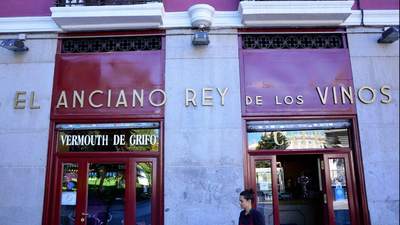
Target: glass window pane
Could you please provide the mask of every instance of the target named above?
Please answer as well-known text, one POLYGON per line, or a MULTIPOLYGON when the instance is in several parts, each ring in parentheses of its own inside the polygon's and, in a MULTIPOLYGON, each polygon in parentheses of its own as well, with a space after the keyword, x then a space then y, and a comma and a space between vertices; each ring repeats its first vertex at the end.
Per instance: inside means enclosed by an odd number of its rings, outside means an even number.
POLYGON ((58 152, 128 152, 159 151, 159 129, 100 129, 96 130, 63 130, 59 131, 58 146, 58 152))
POLYGON ((63 180, 62 185, 61 208, 61 216, 60 225, 67 225, 74 224, 75 222, 76 199, 77 193, 78 163, 63 163, 63 180))
POLYGON ((273 211, 272 183, 271 172, 271 163, 270 159, 265 161, 256 161, 256 172, 257 194, 257 208, 264 216, 267 225, 274 224, 273 211))
POLYGON ((87 212, 89 215, 87 218, 87 224, 102 224, 106 225, 111 224, 121 224, 125 214, 125 204, 126 172, 126 165, 122 163, 105 164, 103 163, 89 163, 88 186, 88 193, 87 212))
POLYGON ((136 225, 151 225, 151 214, 152 216, 151 207, 152 185, 152 163, 138 163, 136 168, 137 172, 136 185, 136 225))
POLYGON ((343 158, 338 159, 329 159, 330 175, 331 181, 331 185, 333 201, 333 205, 335 220, 335 225, 347 224, 351 224, 350 221, 349 207, 348 198, 348 191, 346 179, 345 162, 343 158))
POLYGON ((249 150, 277 149, 314 149, 337 148, 349 148, 349 144, 348 129, 334 129, 332 130, 308 130, 286 131, 257 132, 248 132, 248 146, 249 150))
POLYGON ((336 148, 349 148, 349 142, 348 131, 351 126, 350 120, 303 120, 301 121, 250 121, 246 123, 246 126, 248 134, 248 146, 249 150, 268 149, 313 149, 336 148))

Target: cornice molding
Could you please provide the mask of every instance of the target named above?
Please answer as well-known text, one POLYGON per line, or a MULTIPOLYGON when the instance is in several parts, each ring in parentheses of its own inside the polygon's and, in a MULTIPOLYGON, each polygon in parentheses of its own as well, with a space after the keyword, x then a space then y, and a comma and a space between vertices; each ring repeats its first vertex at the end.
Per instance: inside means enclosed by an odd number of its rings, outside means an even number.
POLYGON ((364 10, 364 23, 365 25, 376 26, 383 26, 381 25, 388 26, 399 26, 399 10, 364 10))
POLYGON ((6 17, 4 18, 0 18, 0 33, 10 33, 33 32, 62 32, 62 29, 58 27, 56 23, 53 21, 51 17, 6 17))
MULTIPOLYGON (((59 33, 71 31, 82 31, 105 30, 111 31, 121 29, 163 29, 165 30, 179 28, 192 28, 191 19, 188 12, 171 12, 165 13, 163 7, 155 6, 159 4, 148 4, 149 6, 148 11, 144 10, 140 10, 140 18, 128 19, 129 16, 123 21, 111 23, 110 15, 104 14, 100 11, 96 12, 93 7, 71 7, 64 10, 63 13, 57 14, 62 18, 67 19, 70 15, 72 21, 78 20, 79 12, 85 8, 91 8, 92 16, 97 15, 102 19, 96 18, 100 21, 105 20, 105 23, 76 24, 65 24, 60 27, 55 23, 52 17, 10 17, 0 18, 0 33, 49 32, 55 32, 59 33), (72 9, 76 14, 67 12, 72 8, 80 8, 78 9, 72 9), (149 19, 153 17, 154 21, 149 19), (153 11, 149 9, 153 7, 153 11)), ((342 23, 332 27, 347 27, 362 26, 362 20, 365 26, 399 26, 399 10, 364 10, 364 20, 360 10, 352 10, 349 17, 342 23)), ((242 22, 242 13, 239 11, 217 11, 214 13, 211 29, 226 28, 251 28, 254 26, 245 26, 242 22)), ((125 12, 127 14, 133 13, 128 9, 115 8, 111 11, 125 12)), ((286 22, 286 26, 295 25, 286 22)), ((308 25, 304 25, 305 27, 311 25, 312 20, 308 25)), ((269 26, 262 26, 265 28, 271 27, 269 26)), ((295 27, 303 27, 298 25, 295 27)), ((260 24, 264 22, 259 21, 260 24)))
POLYGON ((116 30, 129 29, 133 30, 140 29, 158 29, 163 23, 164 14, 165 14, 164 8, 162 3, 149 3, 151 4, 107 6, 93 6, 87 7, 83 6, 79 7, 51 7, 52 17, 55 23, 61 28, 66 31, 86 31, 109 30, 116 30))
POLYGON ((282 27, 302 26, 306 27, 315 26, 340 26, 351 14, 351 8, 355 1, 259 1, 255 2, 251 1, 243 1, 245 2, 240 2, 239 9, 242 19, 242 23, 247 27, 282 27))

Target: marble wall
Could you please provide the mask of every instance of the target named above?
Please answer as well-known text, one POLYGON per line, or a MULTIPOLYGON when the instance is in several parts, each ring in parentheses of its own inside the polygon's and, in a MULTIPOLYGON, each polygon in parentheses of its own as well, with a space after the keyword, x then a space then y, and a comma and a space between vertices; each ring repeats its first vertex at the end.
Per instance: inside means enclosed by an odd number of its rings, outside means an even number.
MULTIPOLYGON (((193 46, 191 42, 191 35, 184 35, 194 32, 189 30, 170 30, 167 34, 175 34, 166 38, 166 91, 169 95, 165 113, 165 225, 186 224, 194 225, 215 224, 237 224, 240 210, 238 203, 239 193, 244 189, 243 166, 243 158, 239 69, 238 46, 238 35, 210 35, 211 44, 207 46, 193 46), (187 88, 193 89, 197 95, 195 107, 191 102, 187 108, 185 102, 187 88), (205 91, 205 96, 213 96, 212 100, 206 98, 205 103, 213 103, 213 106, 203 106, 202 100, 203 88, 209 88, 213 91, 205 91), (222 92, 228 87, 223 106, 217 87, 222 92)), ((188 98, 194 97, 192 91, 188 98)))
MULTIPOLYGON (((378 44, 377 41, 381 35, 382 28, 359 28, 347 30, 350 32, 362 32, 358 34, 348 34, 348 38, 354 83, 356 88, 357 96, 360 89, 365 86, 372 88, 376 94, 376 98, 374 102, 367 104, 357 101, 357 109, 361 146, 363 164, 369 211, 372 225, 389 224, 399 224, 399 172, 399 129, 399 41, 389 44, 378 44), (382 86, 389 86, 391 89, 384 91, 391 95, 391 102, 385 104, 380 101, 387 101, 388 97, 382 94, 380 90, 382 86), (366 33, 368 32, 378 32, 376 33, 366 33)), ((368 90, 361 91, 361 98, 368 101, 372 99, 372 92, 368 90)))

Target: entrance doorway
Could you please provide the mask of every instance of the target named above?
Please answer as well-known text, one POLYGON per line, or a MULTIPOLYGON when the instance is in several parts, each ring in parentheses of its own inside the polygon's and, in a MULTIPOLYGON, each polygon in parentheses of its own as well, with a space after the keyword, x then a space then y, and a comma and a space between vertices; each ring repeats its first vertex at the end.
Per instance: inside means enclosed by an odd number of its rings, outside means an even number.
POLYGON ((280 224, 315 225, 324 224, 325 219, 324 204, 323 195, 324 197, 324 189, 322 183, 322 176, 320 164, 321 155, 286 155, 284 156, 277 156, 278 185, 279 207, 280 224))
POLYGON ((247 121, 246 124, 248 145, 246 151, 248 161, 246 174, 247 180, 246 187, 257 190, 257 208, 264 214, 267 225, 352 225, 361 224, 359 201, 357 191, 353 156, 354 156, 353 128, 354 124, 350 119, 327 120, 281 120, 247 121))
POLYGON ((154 160, 120 159, 92 159, 88 158, 71 161, 67 159, 60 160, 58 167, 62 174, 62 181, 57 189, 61 190, 60 213, 60 225, 80 225, 84 224, 91 225, 104 225, 143 224, 150 225, 152 221, 153 208, 152 203, 154 160))
POLYGON ((352 193, 352 188, 347 179, 348 169, 348 164, 347 155, 337 154, 336 155, 304 154, 292 155, 262 156, 254 157, 254 180, 256 184, 257 196, 256 200, 258 210, 264 215, 267 225, 311 225, 334 224, 346 225, 355 224, 354 219, 350 215, 350 206, 353 202, 349 197, 352 193))
POLYGON ((65 124, 56 124, 54 135, 56 145, 53 152, 54 161, 52 165, 51 184, 48 219, 45 224, 74 225, 114 225, 137 224, 141 225, 162 224, 162 205, 161 201, 162 195, 162 157, 161 144, 159 136, 161 127, 159 122, 133 122, 129 123, 65 124))

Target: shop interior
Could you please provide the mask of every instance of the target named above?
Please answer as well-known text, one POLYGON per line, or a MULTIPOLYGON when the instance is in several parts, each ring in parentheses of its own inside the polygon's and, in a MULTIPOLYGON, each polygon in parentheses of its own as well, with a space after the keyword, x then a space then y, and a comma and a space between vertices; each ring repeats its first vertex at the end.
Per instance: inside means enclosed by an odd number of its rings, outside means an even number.
MULTIPOLYGON (((325 223, 321 175, 320 170, 320 155, 283 155, 277 157, 277 169, 280 225, 320 225, 325 223)), ((272 200, 272 193, 270 173, 270 167, 264 163, 267 161, 256 161, 257 191, 258 208, 264 215, 266 220, 266 224, 274 224, 273 217, 272 200)))

